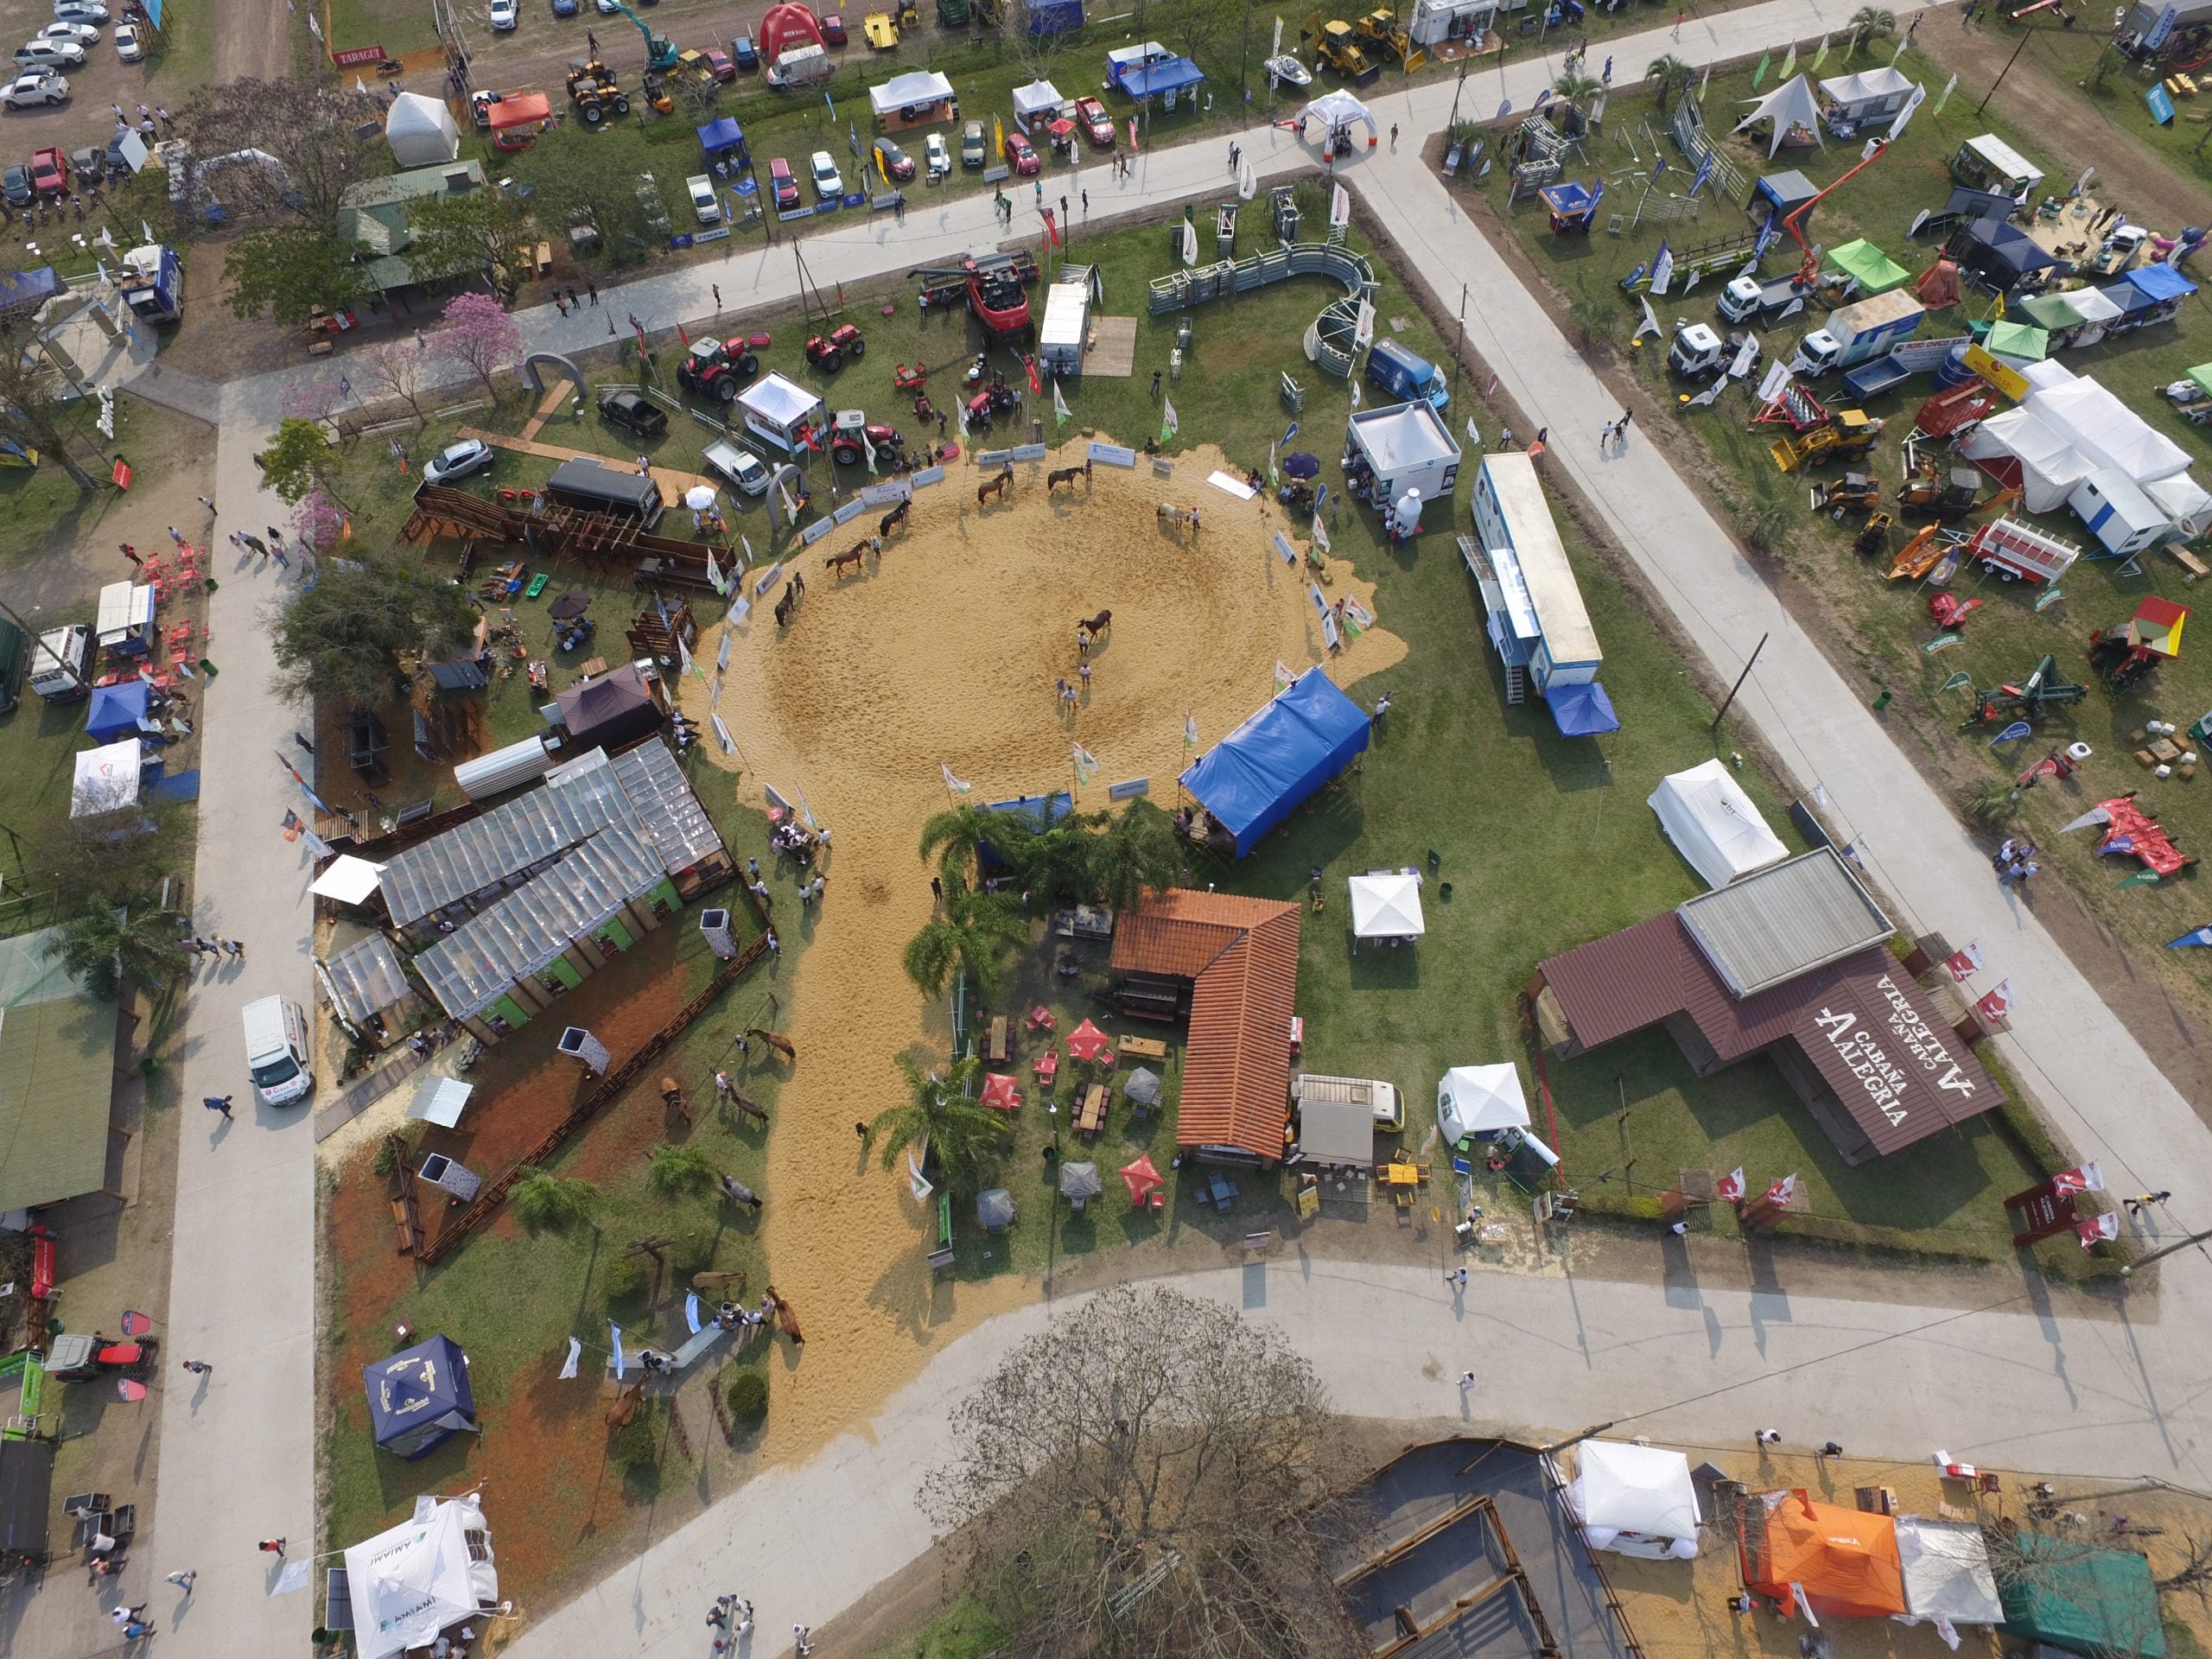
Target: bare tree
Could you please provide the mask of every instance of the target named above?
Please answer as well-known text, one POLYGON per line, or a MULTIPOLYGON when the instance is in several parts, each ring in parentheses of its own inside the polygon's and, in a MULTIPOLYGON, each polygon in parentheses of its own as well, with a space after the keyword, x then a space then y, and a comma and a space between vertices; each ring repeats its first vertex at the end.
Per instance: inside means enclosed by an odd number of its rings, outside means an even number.
POLYGON ((975 1588, 1014 1633, 1006 1649, 1017 1655, 1180 1656, 1185 1659, 1273 1659, 1344 1651, 1347 1627, 1334 1599, 1326 1554, 1344 1520, 1335 1492, 1350 1470, 1322 1389, 1307 1365, 1276 1333, 1246 1324, 1233 1309, 1152 1285, 1106 1290, 1016 1348, 955 1414, 956 1458, 928 1479, 924 1502, 941 1526, 974 1524, 975 1588))
POLYGON ((1236 9, 1216 0, 1152 0, 1147 25, 1154 36, 1173 46, 1182 56, 1194 60, 1207 54, 1228 35, 1232 22, 1241 16, 1236 9))
POLYGON ((58 372, 47 362, 44 351, 12 345, 0 350, 0 436, 60 466, 83 494, 92 493, 99 484, 73 453, 86 443, 85 429, 73 418, 63 399, 65 386, 58 372))
POLYGON ((2147 1560, 2120 1544, 2092 1535, 2085 1522, 2061 1513, 2050 1530, 2006 1519, 1984 1531, 1993 1573, 2006 1603, 2008 1624, 2034 1628, 2044 1610, 2052 1610, 2075 1625, 2085 1618, 2099 1626, 2097 1650, 2115 1656, 2141 1654, 2157 1646, 2164 1633, 2158 1594, 2147 1560))
POLYGON ((416 344, 404 340, 392 340, 375 345, 361 355, 361 368, 373 393, 404 401, 420 423, 426 418, 420 399, 424 386, 426 351, 416 344))
POLYGON ((1064 47, 1076 37, 1076 31, 1047 27, 1041 30, 1033 26, 1040 21, 1049 25, 1057 21, 1057 0, 1018 0, 1007 9, 1001 36, 1005 46, 1033 80, 1048 79, 1051 68, 1064 47))
POLYGON ((208 88, 180 110, 175 127, 200 167, 218 156, 258 150, 278 165, 231 165, 209 181, 233 214, 267 213, 292 219, 328 237, 336 232, 340 199, 347 187, 390 170, 383 137, 384 102, 347 85, 317 86, 301 81, 245 79, 208 88))

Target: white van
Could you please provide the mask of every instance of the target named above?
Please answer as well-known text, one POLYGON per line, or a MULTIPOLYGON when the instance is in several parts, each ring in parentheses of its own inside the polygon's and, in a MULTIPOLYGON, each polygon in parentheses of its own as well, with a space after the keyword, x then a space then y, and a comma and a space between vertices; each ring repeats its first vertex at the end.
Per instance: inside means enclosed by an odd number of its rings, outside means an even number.
POLYGON ((1390 1131, 1402 1130, 1404 1124, 1402 1097, 1395 1085, 1384 1081, 1300 1072, 1292 1078, 1291 1093, 1294 1104, 1302 1105, 1308 1099, 1369 1105, 1376 1128, 1390 1131))
POLYGON ((830 78, 836 67, 822 45, 810 43, 785 51, 766 72, 763 79, 769 86, 783 91, 810 85, 830 78))
POLYGON ((251 1080, 264 1100, 271 1104, 283 1104, 300 1099, 310 1092, 313 1085, 308 1027, 302 1005, 289 997, 270 995, 247 1004, 242 1014, 247 1064, 251 1080))

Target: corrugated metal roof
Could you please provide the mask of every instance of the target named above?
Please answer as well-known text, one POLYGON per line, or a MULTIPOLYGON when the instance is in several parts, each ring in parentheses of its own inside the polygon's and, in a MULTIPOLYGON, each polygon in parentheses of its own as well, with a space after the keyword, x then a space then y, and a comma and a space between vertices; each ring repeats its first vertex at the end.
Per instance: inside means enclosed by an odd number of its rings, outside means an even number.
POLYGON ((105 1179, 117 1023, 116 1005, 91 996, 42 949, 54 929, 0 940, 0 1211, 55 1202, 100 1189, 105 1179))
POLYGON ((1895 927, 1831 849, 1821 848, 1685 902, 1676 912, 1730 990, 1737 996, 1750 996, 1888 939, 1895 927))
POLYGON ((448 1014, 461 1019, 480 1013, 518 982, 534 975, 571 945, 587 938, 627 900, 652 890, 664 876, 660 860, 641 830, 613 828, 592 836, 550 868, 415 958, 416 969, 448 1014))
POLYGON ((342 1015, 357 1025, 404 999, 411 991, 398 958, 387 938, 380 933, 370 935, 328 958, 323 964, 324 980, 342 1015))
POLYGON ((723 842, 666 744, 656 740, 639 744, 613 760, 616 775, 670 875, 680 874, 725 849, 723 842))
POLYGON ((1193 992, 1179 1113, 1178 1139, 1185 1146, 1232 1146, 1273 1160, 1283 1156, 1290 1069, 1289 1033, 1295 1002, 1300 913, 1296 903, 1181 889, 1156 893, 1119 919, 1112 955, 1115 970, 1190 979, 1193 992))

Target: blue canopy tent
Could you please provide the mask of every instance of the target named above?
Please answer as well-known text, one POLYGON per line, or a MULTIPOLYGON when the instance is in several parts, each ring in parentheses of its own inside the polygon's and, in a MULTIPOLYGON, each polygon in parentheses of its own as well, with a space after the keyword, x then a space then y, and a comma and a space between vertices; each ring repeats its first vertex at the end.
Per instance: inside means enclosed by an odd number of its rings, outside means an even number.
POLYGON ((1121 89, 1140 102, 1154 94, 1174 94, 1205 79, 1205 73, 1191 59, 1173 57, 1153 63, 1129 67, 1115 76, 1121 89))
POLYGON ((2128 271, 2123 280, 2155 302, 2181 300, 2196 292, 2196 285, 2169 264, 2150 264, 2128 271))
POLYGON ((1562 736, 1577 737, 1601 734, 1621 730, 1620 721, 1602 684, 1592 681, 1581 683, 1563 685, 1554 683, 1544 693, 1547 703, 1562 736))
POLYGON ((32 311, 58 293, 60 284, 55 271, 50 265, 26 272, 0 272, 0 315, 32 311))
POLYGON ((745 160, 745 139, 740 124, 734 118, 726 116, 695 129, 703 152, 710 160, 725 150, 736 152, 733 159, 741 164, 745 160))
POLYGON ((134 678, 119 683, 95 688, 89 703, 86 729, 88 735, 105 742, 137 733, 140 720, 149 713, 149 687, 144 681, 134 678))
MULTIPOLYGON (((1023 816, 1033 830, 1041 831, 1070 817, 1075 809, 1071 794, 1065 791, 1045 796, 1023 796, 986 804, 982 810, 988 814, 1023 816)), ((1006 868, 1007 861, 986 843, 977 847, 977 863, 986 872, 1006 868)))
POLYGON ((1028 34, 1039 37, 1067 32, 1080 28, 1084 21, 1083 0, 1030 0, 1028 34))
POLYGON ((1235 854, 1242 855, 1369 746, 1370 718, 1317 668, 1311 669, 1186 769, 1179 781, 1235 839, 1235 854))
POLYGON ((375 1445, 406 1459, 419 1459, 458 1432, 478 1432, 466 1357, 458 1344, 437 1335, 410 1349, 363 1368, 375 1445))

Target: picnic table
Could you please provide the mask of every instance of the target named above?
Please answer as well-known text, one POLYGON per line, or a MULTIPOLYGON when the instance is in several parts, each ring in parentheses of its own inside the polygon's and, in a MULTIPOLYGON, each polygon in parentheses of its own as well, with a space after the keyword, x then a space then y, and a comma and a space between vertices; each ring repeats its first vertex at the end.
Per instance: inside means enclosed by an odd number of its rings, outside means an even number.
POLYGON ((1009 1053, 1008 1021, 1006 1015, 997 1015, 991 1020, 987 1033, 986 1048, 986 1060, 993 1064, 1005 1064, 1009 1053))
POLYGON ((1109 1093, 1104 1084, 1093 1083, 1084 1090, 1076 1116, 1074 1127, 1079 1134, 1095 1135, 1103 1128, 1106 1119, 1109 1093))
POLYGON ((1195 1184, 1194 1194, 1200 1204, 1211 1204, 1224 1212, 1238 1194, 1239 1189, 1236 1184, 1217 1173, 1201 1175, 1195 1184))
POLYGON ((1167 1058, 1167 1046, 1162 1039, 1124 1036, 1116 1040, 1121 1053, 1149 1059, 1164 1060, 1167 1058))

